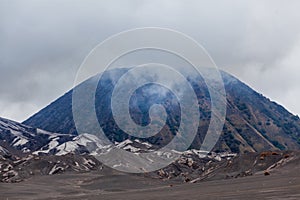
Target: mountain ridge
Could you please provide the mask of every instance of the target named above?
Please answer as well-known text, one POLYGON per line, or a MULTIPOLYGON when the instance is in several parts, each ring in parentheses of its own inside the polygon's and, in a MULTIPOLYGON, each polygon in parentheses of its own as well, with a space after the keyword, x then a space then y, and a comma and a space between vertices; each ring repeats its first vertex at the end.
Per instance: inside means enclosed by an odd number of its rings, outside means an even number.
MULTIPOLYGON (((256 152, 266 150, 273 150, 300 149, 300 122, 299 118, 288 111, 282 106, 272 101, 255 91, 250 87, 233 76, 227 73, 222 71, 221 74, 224 81, 227 98, 227 112, 226 119, 221 137, 213 150, 218 151, 247 152, 256 152)), ((25 121, 23 123, 29 125, 53 132, 72 134, 77 134, 72 115, 72 89, 62 96, 25 121)), ((193 77, 189 80, 192 85, 194 90, 197 94, 201 115, 199 120, 200 124, 197 135, 190 148, 198 149, 202 142, 204 137, 203 133, 207 130, 210 118, 210 99, 206 84, 202 77, 193 77)), ((108 105, 110 105, 110 99, 104 94, 111 94, 114 86, 112 79, 118 80, 128 69, 117 69, 112 72, 108 71, 102 76, 105 81, 99 82, 96 94, 96 109, 98 120, 106 120, 107 123, 113 121, 108 105), (107 112, 103 115, 103 109, 107 112)), ((130 138, 114 124, 101 127, 107 129, 109 133, 107 135, 112 142, 120 142, 130 138)), ((163 145, 172 139, 174 132, 167 128, 164 133, 153 139, 149 143, 163 145)), ((148 94, 142 90, 137 95, 137 100, 145 100, 138 97, 142 94, 148 94)), ((133 107, 140 113, 146 112, 139 108, 133 107)), ((88 85, 92 78, 91 78, 81 84, 88 85)), ((132 117, 137 118, 142 115, 134 113, 132 117)), ((176 116, 177 111, 173 111, 173 116, 176 116)), ((176 118, 172 117, 173 122, 176 122, 176 118)), ((144 122, 147 124, 147 115, 144 122)), ((150 105, 146 104, 146 107, 150 105)))

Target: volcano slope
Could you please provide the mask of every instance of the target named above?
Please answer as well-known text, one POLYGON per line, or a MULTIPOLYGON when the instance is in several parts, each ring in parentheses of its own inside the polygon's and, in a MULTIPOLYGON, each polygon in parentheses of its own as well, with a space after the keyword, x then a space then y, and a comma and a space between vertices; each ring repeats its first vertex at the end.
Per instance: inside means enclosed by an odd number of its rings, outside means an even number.
MULTIPOLYGON (((290 113, 283 107, 263 96, 252 89, 248 86, 226 72, 221 72, 227 95, 227 111, 226 118, 222 134, 214 149, 215 152, 229 151, 237 153, 252 152, 260 152, 266 150, 300 150, 300 122, 299 117, 290 113)), ((141 139, 159 147, 165 146, 176 134, 180 117, 179 107, 172 92, 158 85, 152 84, 148 84, 143 86, 136 91, 131 100, 130 109, 131 118, 138 124, 143 125, 149 124, 149 108, 154 104, 161 104, 166 109, 168 116, 166 123, 161 132, 150 138, 145 139, 141 139), (176 102, 172 104, 167 102, 176 102)), ((116 83, 122 75, 126 73, 129 69, 121 68, 104 72, 98 84, 95 103, 97 117, 100 125, 111 142, 121 142, 127 139, 138 139, 129 135, 118 127, 113 117, 111 107, 111 97, 116 83)), ((24 124, 52 132, 77 135, 76 129, 73 118, 72 107, 72 95, 73 89, 25 121, 24 124)), ((203 78, 199 76, 195 77, 192 74, 188 79, 194 90, 198 99, 200 115, 198 132, 190 148, 195 150, 200 148, 208 128, 211 117, 210 109, 211 105, 209 92, 203 78)), ((97 77, 92 77, 78 86, 90 92, 90 85, 97 81, 97 77)), ((86 106, 83 101, 80 106, 83 110, 86 106)), ((89 115, 84 117, 89 119, 89 115)))

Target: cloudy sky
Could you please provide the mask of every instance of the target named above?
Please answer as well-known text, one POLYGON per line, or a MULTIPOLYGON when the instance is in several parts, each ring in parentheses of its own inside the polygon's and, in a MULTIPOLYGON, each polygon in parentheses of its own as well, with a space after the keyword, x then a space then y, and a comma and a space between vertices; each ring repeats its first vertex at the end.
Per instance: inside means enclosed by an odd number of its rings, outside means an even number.
POLYGON ((85 0, 25 0, 0 0, 0 116, 16 120, 22 121, 48 104, 63 94, 72 87, 76 73, 85 56, 99 43, 113 34, 129 29, 148 26, 171 28, 187 34, 192 37, 204 46, 219 67, 233 74, 259 92, 273 100, 283 105, 291 112, 295 114, 300 114, 300 88, 299 84, 300 65, 298 60, 300 56, 300 1, 295 0, 283 1, 270 0, 246 1, 216 1, 210 0, 204 1, 164 0, 121 0, 117 1, 85 0))

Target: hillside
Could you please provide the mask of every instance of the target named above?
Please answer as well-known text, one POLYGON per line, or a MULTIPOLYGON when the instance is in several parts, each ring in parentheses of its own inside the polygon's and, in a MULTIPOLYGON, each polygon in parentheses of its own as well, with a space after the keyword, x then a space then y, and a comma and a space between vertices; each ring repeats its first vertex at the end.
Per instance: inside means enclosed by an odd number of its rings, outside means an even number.
MULTIPOLYGON (((281 106, 258 93, 245 84, 226 72, 222 72, 225 88, 227 95, 227 111, 226 120, 221 137, 214 150, 218 151, 247 152, 259 152, 265 150, 292 150, 300 148, 300 121, 298 116, 294 116, 281 106)), ((130 106, 131 110, 131 117, 138 123, 144 125, 149 123, 149 113, 147 110, 152 104, 159 103, 163 105, 167 111, 168 116, 166 125, 161 132, 154 136, 144 140, 159 147, 163 146, 169 142, 174 136, 179 123, 178 116, 180 116, 178 109, 178 104, 174 103, 173 104, 167 103, 176 100, 170 91, 153 84, 154 85, 145 85, 137 90, 130 106), (164 95, 160 94, 162 90, 164 95)), ((104 73, 98 84, 95 103, 98 120, 107 137, 113 142, 121 142, 129 138, 133 140, 137 138, 128 135, 117 126, 113 118, 110 106, 112 93, 115 83, 128 69, 115 69, 104 73)), ((25 121, 24 124, 43 129, 52 132, 67 134, 77 135, 72 113, 72 90, 61 97, 25 121)), ((197 77, 191 76, 189 80, 198 98, 200 114, 198 133, 191 146, 192 149, 199 149, 208 127, 210 119, 210 97, 205 83, 202 77, 197 77)), ((89 85, 96 79, 92 78, 83 83, 80 87, 86 87, 88 92, 89 85)), ((84 103, 81 108, 85 109, 84 103)))

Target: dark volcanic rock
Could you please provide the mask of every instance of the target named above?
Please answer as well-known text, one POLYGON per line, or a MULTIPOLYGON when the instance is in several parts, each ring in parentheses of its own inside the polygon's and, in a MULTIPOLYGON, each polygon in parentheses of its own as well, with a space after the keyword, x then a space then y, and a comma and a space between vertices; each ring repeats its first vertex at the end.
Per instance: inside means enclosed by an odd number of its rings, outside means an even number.
POLYGON ((46 155, 44 156, 30 155, 22 157, 15 156, 5 157, 0 156, 0 182, 19 182, 29 178, 35 175, 50 175, 59 174, 67 172, 87 172, 93 170, 102 170, 102 164, 96 159, 92 156, 86 155, 82 155, 68 154, 62 156, 46 155))
MULTIPOLYGON (((227 94, 227 115, 222 135, 214 150, 219 151, 246 152, 259 152, 265 150, 275 150, 300 149, 300 121, 298 117, 293 115, 281 106, 261 95, 234 77, 222 71, 222 74, 227 94)), ((154 88, 157 92, 156 85, 149 85, 136 91, 135 96, 137 101, 131 100, 130 111, 133 120, 140 125, 146 125, 149 121, 149 114, 148 109, 151 104, 158 103, 164 106, 167 111, 168 116, 168 120, 162 131, 153 137, 147 139, 146 141, 154 145, 163 146, 173 138, 178 126, 178 117, 180 114, 178 111, 178 104, 169 104, 165 103, 174 99, 171 92, 165 90, 165 95, 158 98, 154 98, 153 94, 147 93, 147 88, 154 88)), ((73 119, 72 110, 72 90, 63 96, 24 122, 25 124, 53 132, 73 134, 77 134, 73 119)), ((111 113, 110 102, 111 95, 115 83, 128 69, 115 69, 104 74, 98 85, 95 102, 98 120, 108 138, 114 142, 121 142, 127 139, 138 139, 131 137, 119 128, 115 123, 111 113)), ((198 133, 191 146, 192 149, 199 149, 207 130, 210 120, 210 97, 204 80, 200 77, 195 78, 191 77, 189 81, 197 95, 199 104, 200 116, 198 133)), ((88 87, 96 78, 92 78, 83 83, 84 87, 88 87)), ((81 108, 85 109, 84 103, 81 108)), ((154 95, 159 95, 159 93, 154 93, 154 95)))
MULTIPOLYGON (((73 139, 74 137, 73 135, 65 134, 53 133, 36 128, 30 127, 30 126, 15 122, 11 120, 0 118, 0 145, 9 149, 10 151, 13 150, 21 151, 23 153, 29 153, 38 150, 44 146, 47 145, 54 139, 60 144, 73 139)), ((16 153, 18 152, 14 152, 14 154, 16 153)))

